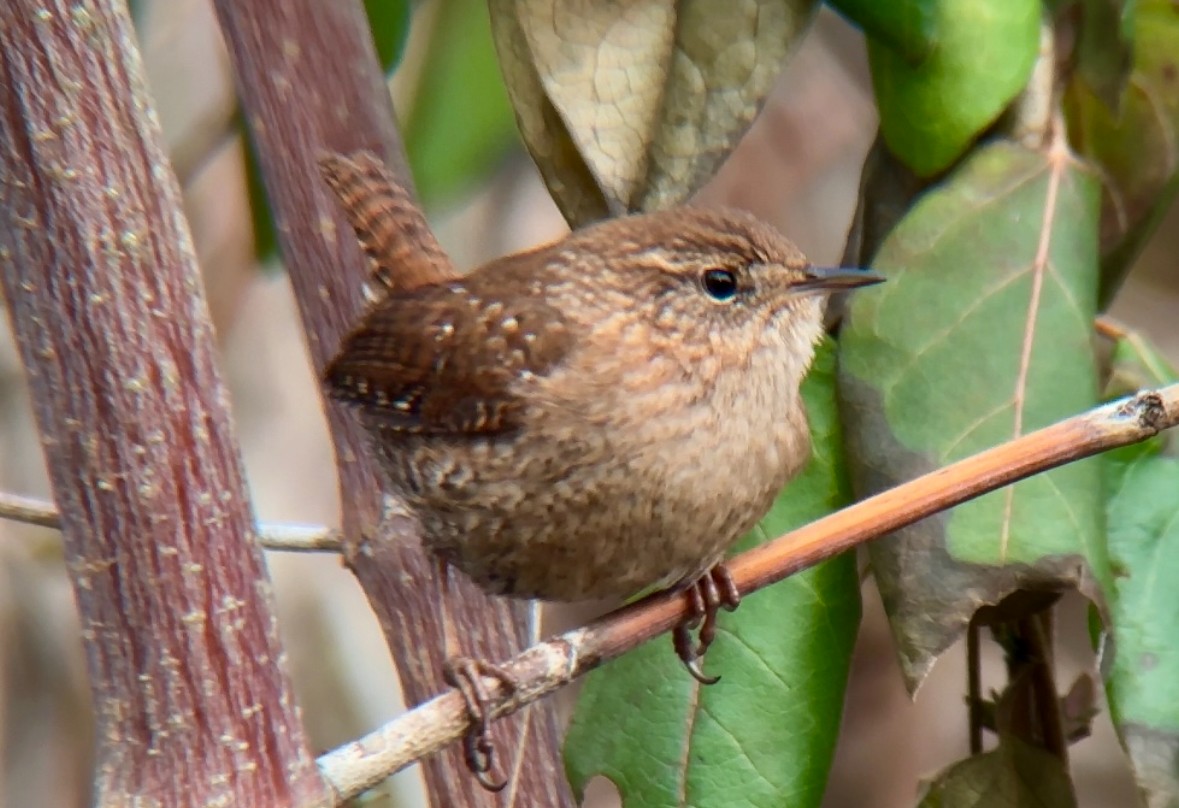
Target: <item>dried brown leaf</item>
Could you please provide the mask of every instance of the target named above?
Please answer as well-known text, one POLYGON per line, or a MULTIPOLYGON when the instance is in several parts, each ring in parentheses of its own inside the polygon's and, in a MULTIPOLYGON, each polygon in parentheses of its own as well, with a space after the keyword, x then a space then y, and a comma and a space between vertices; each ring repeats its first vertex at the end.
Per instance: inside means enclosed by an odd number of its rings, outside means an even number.
POLYGON ((491 0, 493 28, 505 75, 524 139, 561 209, 575 226, 606 215, 663 208, 682 202, 710 177, 754 119, 792 43, 800 36, 811 16, 813 0, 743 0, 722 6, 702 0, 645 0, 641 2, 574 0, 491 0))

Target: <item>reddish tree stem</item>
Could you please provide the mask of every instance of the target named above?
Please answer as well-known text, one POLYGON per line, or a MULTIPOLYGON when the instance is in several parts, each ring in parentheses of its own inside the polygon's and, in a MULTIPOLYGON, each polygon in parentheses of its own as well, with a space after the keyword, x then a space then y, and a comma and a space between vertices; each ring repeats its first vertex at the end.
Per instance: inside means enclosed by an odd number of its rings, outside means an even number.
MULTIPOLYGON (((403 186, 412 189, 390 101, 361 4, 355 0, 215 0, 218 18, 228 43, 238 86, 278 228, 279 244, 298 302, 316 373, 320 372, 365 305, 361 292, 367 271, 365 260, 318 169, 318 157, 325 151, 348 153, 365 148, 382 156, 403 186)), ((486 597, 465 579, 454 581, 444 600, 433 561, 423 553, 417 535, 398 519, 383 526, 379 476, 356 417, 336 404, 327 408, 339 468, 346 556, 379 619, 395 661, 407 700, 417 704, 442 690, 441 665, 445 652, 445 622, 455 625, 462 653, 491 658, 509 657, 528 644, 524 605, 486 597)), ((466 771, 457 748, 424 761, 426 783, 436 807, 507 805, 574 806, 561 769, 559 737, 552 709, 547 705, 526 718, 494 729, 501 767, 515 769, 513 755, 525 754, 511 787, 494 798, 485 793, 466 771)))
POLYGON ((29 381, 56 500, 61 507, 66 562, 78 604, 97 722, 96 803, 103 805, 312 805, 329 799, 307 747, 278 640, 261 553, 253 540, 253 523, 222 381, 216 368, 211 329, 179 193, 162 146, 124 4, 110 0, 8 0, 0 5, 0 278, 29 381))

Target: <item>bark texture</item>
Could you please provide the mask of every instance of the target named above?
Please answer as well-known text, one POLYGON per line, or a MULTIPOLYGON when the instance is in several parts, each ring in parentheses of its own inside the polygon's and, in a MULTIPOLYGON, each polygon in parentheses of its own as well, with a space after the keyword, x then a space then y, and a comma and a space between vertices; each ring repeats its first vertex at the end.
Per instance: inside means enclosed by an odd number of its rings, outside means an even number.
POLYGON ((8 0, 0 5, 0 279, 29 381, 63 530, 67 563, 78 605, 97 721, 96 803, 105 806, 305 806, 326 802, 327 794, 307 745, 285 669, 224 387, 214 361, 212 333, 176 182, 164 152, 125 6, 115 0, 8 0))

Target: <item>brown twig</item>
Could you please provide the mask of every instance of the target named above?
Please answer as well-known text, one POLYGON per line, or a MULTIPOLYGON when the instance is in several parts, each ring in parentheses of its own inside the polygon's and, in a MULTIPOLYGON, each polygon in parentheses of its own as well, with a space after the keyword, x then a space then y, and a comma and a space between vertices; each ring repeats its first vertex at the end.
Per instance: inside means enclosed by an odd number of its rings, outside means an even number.
POLYGON ((123 1, 9 0, 0 4, 0 281, 27 376, 55 498, 60 504, 65 561, 77 603, 97 726, 94 802, 105 806, 318 805, 330 800, 307 744, 270 607, 263 557, 251 540, 252 519, 224 384, 217 370, 212 331, 178 188, 166 156, 123 1))
POLYGON ((1019 621, 1017 629, 1024 637, 1028 647, 1030 659, 1026 663, 1030 670, 1031 681, 1029 686, 1034 700, 1034 720, 1039 738, 1028 739, 1034 742, 1038 740, 1044 749, 1054 755, 1067 767, 1068 759, 1068 741, 1065 734, 1061 703, 1056 687, 1053 641, 1054 627, 1053 613, 1050 609, 1024 617, 1019 621))
MULTIPOLYGON (((1106 405, 1003 444, 872 497, 729 560, 728 567, 743 596, 872 539, 1029 476, 1116 447, 1144 440, 1179 423, 1179 388, 1176 384, 1106 405)), ((495 680, 485 680, 494 697, 493 714, 502 717, 552 692, 577 677, 676 626, 685 616, 686 600, 679 594, 660 593, 606 616, 589 625, 542 642, 502 665, 519 683, 518 689, 507 695, 495 680)), ((453 690, 436 697, 368 735, 319 758, 322 772, 342 797, 355 796, 387 776, 459 739, 467 729, 468 720, 460 694, 453 690)))

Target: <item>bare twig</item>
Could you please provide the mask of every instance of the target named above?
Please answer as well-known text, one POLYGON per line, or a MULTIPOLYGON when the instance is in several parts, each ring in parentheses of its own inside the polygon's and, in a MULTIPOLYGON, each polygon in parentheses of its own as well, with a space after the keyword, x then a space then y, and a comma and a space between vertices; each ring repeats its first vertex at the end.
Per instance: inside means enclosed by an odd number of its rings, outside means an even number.
POLYGON ((975 755, 981 754, 983 750, 983 702, 981 680, 980 628, 976 620, 972 620, 967 627, 967 674, 970 754, 975 755))
POLYGON ((340 552, 342 547, 342 535, 339 529, 318 525, 306 525, 289 523, 263 523, 258 526, 258 539, 263 548, 270 550, 297 552, 340 552))
POLYGON ((58 530, 61 530, 61 517, 59 512, 53 504, 45 500, 18 495, 4 492, 0 492, 0 519, 4 519, 58 530))
MULTIPOLYGON (((258 526, 258 541, 265 549, 296 552, 340 552, 342 544, 341 530, 320 525, 309 525, 289 523, 263 523, 258 526)), ((0 518, 55 529, 61 529, 61 516, 54 504, 45 500, 0 491, 0 518)))
MULTIPOLYGON (((1144 440, 1179 423, 1179 388, 1177 384, 1108 404, 963 460, 851 506, 729 560, 728 567, 743 596, 858 545, 1026 477, 1113 448, 1144 440)), ((586 672, 671 629, 685 617, 685 599, 677 594, 659 593, 587 625, 536 645, 502 665, 521 685, 509 696, 495 679, 484 681, 494 698, 493 715, 509 714, 557 689, 586 672)), ((321 771, 343 799, 357 795, 398 770, 460 738, 467 729, 468 720, 460 694, 450 690, 360 739, 320 757, 321 771)))

